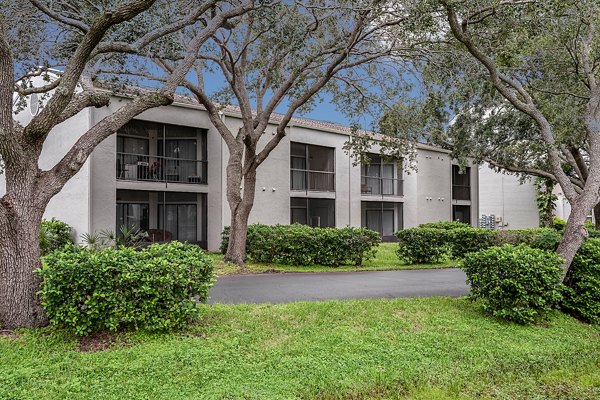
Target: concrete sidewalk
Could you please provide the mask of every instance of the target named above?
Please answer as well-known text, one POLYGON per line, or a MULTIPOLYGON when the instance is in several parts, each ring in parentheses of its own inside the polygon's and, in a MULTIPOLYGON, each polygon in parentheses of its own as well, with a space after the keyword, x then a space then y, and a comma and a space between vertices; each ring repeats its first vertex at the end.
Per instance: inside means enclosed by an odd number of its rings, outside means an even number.
POLYGON ((224 276, 218 278, 215 286, 211 289, 209 303, 285 303, 297 301, 313 301, 333 299, 382 298, 441 296, 460 297, 468 293, 465 273, 458 269, 433 269, 417 270, 313 273, 298 273, 224 276))

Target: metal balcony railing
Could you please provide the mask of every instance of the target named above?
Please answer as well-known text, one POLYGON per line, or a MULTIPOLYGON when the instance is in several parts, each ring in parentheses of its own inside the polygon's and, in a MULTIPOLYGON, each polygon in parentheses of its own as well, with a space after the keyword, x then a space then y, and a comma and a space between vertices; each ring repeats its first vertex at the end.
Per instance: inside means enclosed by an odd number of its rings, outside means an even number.
POLYGON ((467 185, 453 185, 452 188, 452 196, 453 200, 471 200, 470 192, 471 187, 467 185))
POLYGON ((364 195, 371 195, 384 197, 385 196, 403 196, 403 179, 362 176, 361 179, 361 193, 364 195))
POLYGON ((117 157, 116 178, 120 180, 165 182, 199 184, 207 184, 207 161, 174 158, 118 152, 117 157))
POLYGON ((319 192, 335 192, 335 172, 323 171, 316 171, 297 169, 291 169, 290 189, 294 191, 319 192))

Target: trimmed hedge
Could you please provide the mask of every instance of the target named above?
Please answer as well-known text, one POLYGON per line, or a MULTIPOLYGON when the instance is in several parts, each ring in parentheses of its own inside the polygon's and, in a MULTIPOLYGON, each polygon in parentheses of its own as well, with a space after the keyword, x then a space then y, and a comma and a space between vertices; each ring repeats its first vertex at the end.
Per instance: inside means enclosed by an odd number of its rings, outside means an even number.
POLYGON ((423 224, 416 228, 408 228, 395 233, 399 240, 398 256, 404 262, 414 264, 439 263, 449 256, 455 259, 462 259, 467 253, 476 252, 494 246, 500 246, 506 244, 518 245, 523 244, 543 250, 554 251, 560 242, 562 236, 556 230, 549 228, 539 228, 515 230, 492 230, 480 228, 474 228, 459 222, 438 222, 427 224, 423 224), (445 228, 432 228, 423 226, 440 226, 445 228))
MULTIPOLYGON (((376 248, 381 240, 378 233, 364 228, 320 228, 297 224, 289 225, 277 225, 271 226, 260 224, 253 224, 248 226, 248 232, 246 253, 249 258, 256 262, 303 266, 312 265, 319 265, 335 267, 348 264, 360 266, 366 260, 373 258, 376 252, 376 248)), ((229 227, 226 227, 222 234, 221 252, 226 252, 229 238, 229 227)))
POLYGON ((40 246, 42 255, 46 255, 53 251, 74 243, 72 232, 73 230, 71 226, 59 220, 53 218, 50 220, 42 220, 40 228, 40 246))
POLYGON ((570 269, 569 274, 565 280, 565 285, 563 293, 564 299, 562 304, 565 311, 588 322, 597 324, 600 323, 600 239, 594 238, 586 241, 579 250, 574 259, 570 269))
POLYGON ((483 250, 495 245, 496 237, 496 232, 490 229, 476 228, 472 228, 460 228, 449 231, 447 236, 453 258, 458 259, 464 258, 467 253, 483 250))
POLYGON ((425 264, 438 263, 443 261, 450 255, 451 249, 449 238, 449 230, 430 228, 408 228, 397 232, 395 235, 399 240, 399 247, 397 250, 397 254, 400 260, 408 264, 425 264))
POLYGON ((474 300, 480 299, 485 310, 497 317, 523 324, 534 322, 544 317, 546 313, 559 304, 561 299, 561 284, 559 283, 563 260, 555 253, 538 249, 534 249, 524 245, 515 246, 511 245, 506 245, 499 247, 494 247, 475 253, 467 254, 461 263, 461 267, 466 273, 470 287, 469 297, 474 300))
POLYGON ((563 236, 553 228, 533 228, 531 229, 509 230, 496 230, 496 244, 499 246, 506 244, 510 244, 515 245, 524 244, 530 247, 550 251, 555 251, 559 244, 563 236))
POLYGON ((42 304, 51 324, 69 329, 78 335, 86 335, 93 332, 106 330, 115 331, 121 329, 145 329, 151 331, 166 331, 181 328, 197 316, 196 302, 205 302, 213 282, 212 260, 196 245, 171 242, 166 244, 154 244, 142 250, 124 247, 95 250, 83 247, 73 246, 52 252, 44 258, 43 267, 37 271, 42 280, 40 295, 42 304))
POLYGON ((437 222, 433 222, 420 224, 418 228, 430 228, 437 229, 450 230, 466 228, 472 228, 471 225, 458 221, 439 221, 437 222))

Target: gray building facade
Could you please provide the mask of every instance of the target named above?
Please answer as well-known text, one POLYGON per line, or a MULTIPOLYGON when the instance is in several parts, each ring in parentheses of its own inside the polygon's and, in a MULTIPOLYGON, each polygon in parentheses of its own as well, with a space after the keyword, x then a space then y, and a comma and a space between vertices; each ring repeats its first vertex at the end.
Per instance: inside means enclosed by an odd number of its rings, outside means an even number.
MULTIPOLYGON (((59 218, 74 227, 77 234, 106 230, 118 231, 121 224, 146 230, 154 241, 180 240, 197 243, 210 250, 218 250, 222 228, 229 224, 230 212, 225 193, 226 183, 227 148, 202 108, 190 101, 182 101, 145 112, 99 145, 79 172, 48 205, 45 216, 59 218)), ((400 160, 382 160, 374 146, 370 165, 355 165, 343 148, 350 135, 350 129, 343 126, 296 117, 287 129, 287 135, 258 170, 255 204, 250 216, 250 223, 278 224, 301 223, 316 226, 365 226, 380 232, 384 239, 392 239, 395 231, 427 222, 461 220, 477 226, 479 213, 479 172, 476 164, 461 171, 445 150, 425 145, 417 145, 417 171, 404 171, 400 160)), ((130 100, 115 96, 107 108, 87 109, 54 129, 45 144, 40 162, 40 168, 49 168, 63 156, 78 137, 97 122, 130 100)), ((235 108, 225 108, 221 117, 233 132, 242 124, 235 108)), ((266 131, 264 142, 274 134, 277 119, 275 115, 273 123, 266 131)), ((27 109, 17 116, 24 124, 31 116, 27 109)), ((0 174, 0 195, 4 190, 4 182, 0 174)))

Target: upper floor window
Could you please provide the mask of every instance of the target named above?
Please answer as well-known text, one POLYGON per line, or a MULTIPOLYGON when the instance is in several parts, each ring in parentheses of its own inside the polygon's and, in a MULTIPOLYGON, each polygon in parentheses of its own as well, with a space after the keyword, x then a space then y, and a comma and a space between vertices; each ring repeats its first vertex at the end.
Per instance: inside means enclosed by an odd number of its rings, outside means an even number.
POLYGON ((292 142, 290 152, 290 189, 301 191, 335 192, 335 165, 334 148, 298 143, 292 142))
POLYGON ((403 191, 402 170, 400 165, 395 161, 384 160, 380 155, 374 154, 369 155, 370 163, 361 165, 361 193, 367 195, 390 196, 403 196, 403 191))
POLYGON ((462 173, 458 165, 452 165, 452 198, 455 200, 470 200, 471 198, 470 194, 471 190, 470 181, 470 167, 465 167, 462 173))

